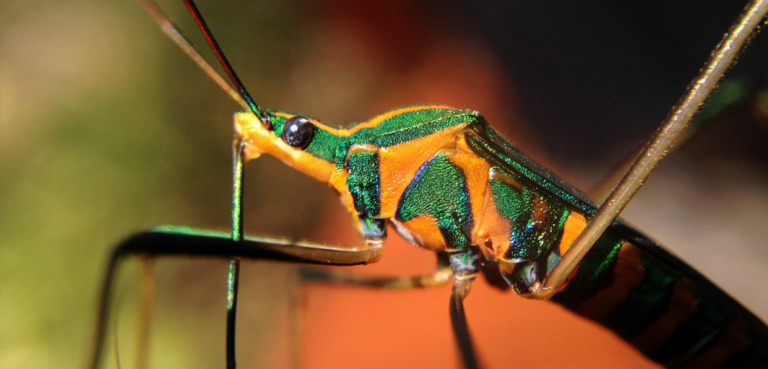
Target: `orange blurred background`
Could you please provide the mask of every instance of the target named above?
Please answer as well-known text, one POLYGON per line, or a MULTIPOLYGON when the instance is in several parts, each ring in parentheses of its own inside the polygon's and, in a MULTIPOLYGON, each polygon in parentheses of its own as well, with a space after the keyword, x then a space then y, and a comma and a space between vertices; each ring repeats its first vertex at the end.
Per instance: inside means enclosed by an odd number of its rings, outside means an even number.
MULTIPOLYGON (((459 107, 470 107, 482 112, 492 122, 503 120, 501 128, 508 137, 526 137, 526 150, 541 158, 534 131, 526 126, 514 103, 516 93, 503 83, 505 76, 499 60, 481 39, 454 31, 431 19, 423 7, 382 2, 357 6, 338 1, 325 3, 334 15, 329 23, 334 33, 354 38, 350 43, 364 46, 361 52, 394 66, 382 93, 371 104, 375 112, 381 112, 409 102, 438 102, 459 107)), ((448 316, 449 287, 414 291, 384 291, 313 285, 302 289, 303 366, 315 368, 354 367, 383 368, 403 367, 424 368, 440 368, 461 367, 448 316)), ((480 360, 489 367, 628 367, 654 367, 650 362, 608 333, 571 315, 553 304, 526 300, 492 289, 479 277, 467 302, 468 317, 480 360)), ((381 275, 414 275, 433 271, 435 259, 430 252, 411 246, 390 229, 382 261, 374 265, 350 268, 356 272, 381 275)), ((318 239, 344 244, 356 244, 358 235, 348 226, 338 227, 350 220, 342 207, 335 206, 324 212, 316 235, 318 239)))
MULTIPOLYGON (((158 31, 147 15, 133 1, 23 2, 0 0, 0 231, 0 368, 84 367, 92 339, 97 294, 109 248, 125 236, 163 223, 226 230, 229 225, 231 117, 237 107, 158 31)), ((334 126, 365 120, 398 106, 420 103, 439 103, 478 110, 517 147, 577 187, 589 190, 637 150, 679 95, 741 7, 731 2, 677 2, 656 7, 640 4, 549 2, 374 1, 349 3, 336 0, 202 1, 198 4, 242 79, 261 106, 316 116, 334 126)), ((761 34, 724 84, 737 99, 668 158, 624 216, 707 275, 764 319, 768 316, 768 231, 763 227, 768 216, 768 151, 766 147, 765 38, 761 34)), ((241 368, 262 367, 459 367, 448 314, 449 290, 383 291, 299 284, 295 266, 247 262, 243 265, 238 330, 238 357, 241 368)), ((480 277, 465 305, 481 362, 489 367, 637 368, 654 366, 613 335, 549 303, 527 300, 489 288, 480 277)), ((156 261, 158 292, 151 340, 150 367, 210 368, 223 366, 225 261, 179 259, 156 261)), ((248 165, 246 188, 246 232, 347 244, 359 242, 352 226, 332 191, 266 157, 248 165)), ((128 263, 118 279, 111 343, 119 347, 121 367, 135 367, 138 263, 128 263)), ((421 274, 434 268, 434 255, 406 244, 391 230, 382 263, 352 269, 373 274, 421 274)), ((161 1, 161 5, 202 50, 205 44, 179 1, 161 1)), ((105 367, 117 367, 114 350, 108 353, 105 367)))

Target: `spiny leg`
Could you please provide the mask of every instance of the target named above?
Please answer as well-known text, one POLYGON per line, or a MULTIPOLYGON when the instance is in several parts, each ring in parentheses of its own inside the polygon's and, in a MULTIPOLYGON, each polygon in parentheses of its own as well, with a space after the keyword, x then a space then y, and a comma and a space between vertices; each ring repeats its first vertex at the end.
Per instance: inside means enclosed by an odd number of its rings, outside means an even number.
POLYGON ((298 243, 285 240, 246 238, 238 242, 232 241, 228 234, 218 232, 204 231, 181 227, 162 227, 157 229, 135 235, 118 245, 111 254, 100 296, 96 328, 94 350, 90 367, 95 369, 99 367, 103 350, 104 338, 109 317, 112 287, 120 262, 129 256, 144 255, 148 257, 169 256, 214 257, 225 259, 236 257, 244 259, 277 261, 281 262, 344 266, 368 264, 378 261, 381 255, 381 247, 368 245, 355 247, 330 246, 307 243, 298 243))
MULTIPOLYGON (((431 273, 412 276, 373 276, 333 269, 305 267, 300 268, 301 282, 316 282, 329 284, 348 285, 382 289, 404 289, 434 287, 442 286, 449 282, 453 274, 448 253, 440 251, 437 255, 437 262, 436 271, 431 273)), ((386 219, 377 219, 355 214, 360 233, 367 245, 380 246, 387 237, 386 219)))
POLYGON ((375 276, 349 272, 343 270, 322 268, 306 267, 300 267, 301 281, 315 283, 315 282, 342 285, 349 285, 374 288, 387 289, 403 289, 424 288, 444 286, 449 283, 453 274, 447 253, 437 253, 437 267, 435 272, 421 275, 407 276, 375 276))

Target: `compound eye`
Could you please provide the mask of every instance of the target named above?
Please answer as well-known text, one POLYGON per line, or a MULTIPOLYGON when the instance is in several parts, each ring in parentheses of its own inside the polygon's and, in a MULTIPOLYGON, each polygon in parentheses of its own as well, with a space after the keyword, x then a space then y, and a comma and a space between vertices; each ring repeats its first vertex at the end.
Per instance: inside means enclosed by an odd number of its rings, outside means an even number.
POLYGON ((302 149, 308 145, 314 134, 315 127, 307 118, 299 116, 294 116, 286 121, 282 133, 282 138, 288 145, 302 149))

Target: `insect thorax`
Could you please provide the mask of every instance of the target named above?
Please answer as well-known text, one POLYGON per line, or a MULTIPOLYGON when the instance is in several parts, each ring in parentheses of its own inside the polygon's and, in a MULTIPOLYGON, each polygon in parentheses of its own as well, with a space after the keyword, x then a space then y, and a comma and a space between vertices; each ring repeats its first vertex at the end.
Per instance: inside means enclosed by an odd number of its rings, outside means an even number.
POLYGON ((503 263, 499 267, 510 284, 525 290, 548 269, 547 265, 559 260, 564 231, 569 221, 573 223, 584 219, 568 203, 533 183, 527 178, 472 147, 471 140, 478 140, 478 133, 490 129, 480 115, 474 112, 449 109, 424 109, 420 114, 427 119, 400 122, 399 129, 386 131, 380 128, 390 122, 382 121, 377 132, 362 130, 352 136, 345 162, 347 194, 351 199, 351 210, 365 218, 388 219, 402 236, 418 246, 435 251, 459 252, 477 246, 488 262, 503 263))

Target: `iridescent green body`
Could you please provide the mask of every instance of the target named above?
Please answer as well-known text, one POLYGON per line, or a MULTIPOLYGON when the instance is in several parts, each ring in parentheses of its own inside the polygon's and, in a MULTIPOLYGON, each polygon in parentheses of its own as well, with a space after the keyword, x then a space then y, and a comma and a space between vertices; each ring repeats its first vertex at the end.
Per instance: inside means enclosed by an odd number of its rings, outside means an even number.
POLYGON ((443 238, 450 249, 462 250, 471 244, 470 234, 473 222, 466 181, 461 170, 449 160, 447 155, 440 153, 421 167, 401 198, 396 217, 397 221, 406 222, 411 220, 418 216, 428 215, 434 218, 443 238))
MULTIPOLYGON (((762 321, 698 272, 642 234, 617 220, 589 252, 565 288, 551 299, 580 315, 599 323, 617 334, 653 360, 665 366, 759 368, 768 366, 768 328, 762 321)), ((492 130, 488 130, 478 139, 469 140, 471 146, 492 161, 505 164, 505 168, 531 180, 535 186, 534 190, 556 195, 571 211, 592 214, 595 209, 588 198, 539 166, 515 149, 492 130)), ((503 288, 511 286, 519 292, 525 293, 524 287, 541 279, 542 268, 551 269, 560 257, 555 250, 544 250, 536 260, 517 265, 512 279, 501 269, 487 267, 483 269, 493 275, 499 269, 504 283, 496 284, 503 288), (520 273, 521 268, 529 272, 520 273)))
MULTIPOLYGON (((448 265, 454 283, 451 295, 451 314, 465 366, 476 367, 462 304, 479 269, 496 286, 530 296, 560 261, 595 210, 587 198, 527 158, 499 136, 477 112, 438 106, 418 106, 398 109, 348 129, 334 129, 318 121, 290 113, 261 110, 248 93, 221 50, 192 0, 183 0, 237 91, 222 80, 152 1, 140 1, 165 32, 247 111, 235 116, 237 144, 235 153, 232 238, 226 243, 224 237, 180 231, 150 232, 131 239, 115 250, 108 270, 97 329, 97 342, 101 345, 113 272, 121 256, 133 253, 151 255, 170 254, 232 256, 228 285, 227 366, 235 368, 234 335, 239 257, 330 265, 355 265, 378 261, 388 220, 413 244, 438 252, 438 270, 420 286, 437 285, 450 279, 443 273, 448 265), (357 216, 365 244, 357 249, 307 244, 281 244, 265 240, 248 241, 242 238, 242 173, 245 161, 269 153, 291 166, 337 189, 350 212, 357 216), (154 241, 182 241, 184 249, 154 241)), ((627 226, 615 221, 589 252, 552 299, 565 307, 614 331, 652 359, 667 366, 713 367, 764 367, 768 360, 768 326, 690 267, 627 226)), ((414 281, 411 277, 373 281, 360 276, 338 277, 335 281, 386 287, 414 281)), ((698 93, 699 102, 687 104, 696 110, 709 93, 698 93)), ((96 347, 93 368, 99 365, 101 346, 96 347)), ((702 78, 702 84, 716 84, 717 78, 702 78)), ((722 48, 740 49, 724 41, 722 48)), ((565 278, 568 272, 551 274, 565 278)))
MULTIPOLYGON (((454 272, 482 270, 495 285, 525 295, 530 294, 560 260, 572 241, 571 237, 583 229, 583 220, 594 213, 594 206, 585 196, 533 162, 505 141, 477 112, 437 106, 418 106, 399 109, 347 130, 335 130, 313 120, 319 129, 304 151, 308 165, 294 159, 291 165, 304 168, 333 168, 328 181, 346 199, 349 209, 359 217, 361 230, 367 238, 384 238, 385 221, 391 222, 402 235, 418 246, 455 256, 454 272)), ((701 275, 645 237, 617 221, 587 255, 564 289, 551 299, 565 307, 612 330, 652 359, 665 365, 761 367, 768 357, 768 329, 765 324, 701 275)), ((274 132, 279 138, 286 120, 295 116, 289 113, 269 112, 274 132)))

